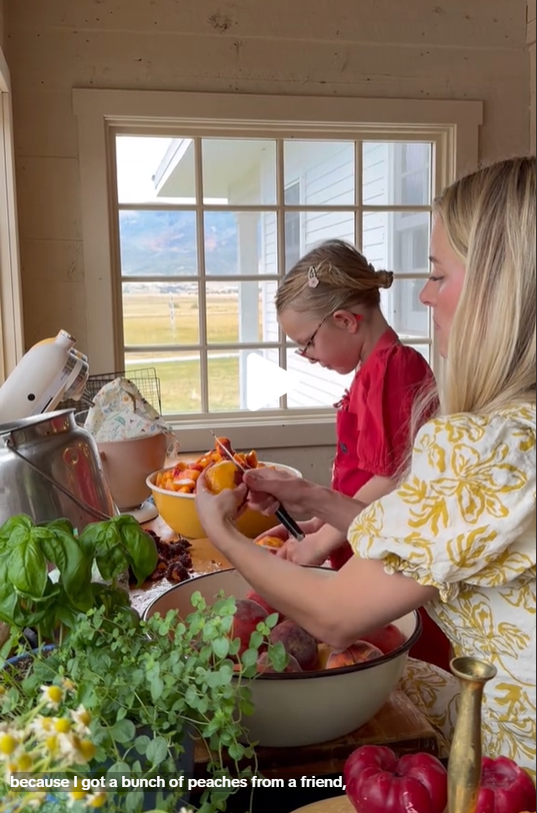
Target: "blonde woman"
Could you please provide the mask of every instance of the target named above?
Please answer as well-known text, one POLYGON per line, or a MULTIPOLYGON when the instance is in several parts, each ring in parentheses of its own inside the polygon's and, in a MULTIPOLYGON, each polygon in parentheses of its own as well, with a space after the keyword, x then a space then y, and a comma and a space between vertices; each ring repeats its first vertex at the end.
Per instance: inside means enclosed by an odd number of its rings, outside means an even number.
MULTIPOLYGON (((451 639, 456 655, 475 655, 497 666, 497 677, 488 685, 484 716, 484 749, 489 756, 505 755, 514 759, 535 776, 536 731, 535 726, 536 427, 535 422, 536 355, 536 158, 515 158, 483 168, 451 185, 437 200, 431 242, 432 273, 421 298, 431 308, 441 353, 447 361, 440 413, 418 430, 408 475, 395 491, 357 512, 357 503, 328 489, 269 470, 248 473, 245 486, 213 497, 200 481, 196 498, 203 522, 212 541, 270 603, 319 638, 342 648, 373 629, 424 605, 451 639), (231 523, 248 485, 250 504, 271 512, 280 498, 291 512, 310 512, 345 531, 356 554, 331 580, 267 553, 238 534, 231 523)), ((456 714, 456 683, 446 672, 411 660, 405 687, 449 740, 456 714)))

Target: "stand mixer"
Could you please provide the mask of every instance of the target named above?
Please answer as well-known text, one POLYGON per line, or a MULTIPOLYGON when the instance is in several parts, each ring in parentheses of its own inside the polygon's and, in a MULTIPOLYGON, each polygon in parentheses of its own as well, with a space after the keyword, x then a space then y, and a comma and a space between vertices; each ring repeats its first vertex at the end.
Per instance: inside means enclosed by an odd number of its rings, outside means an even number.
POLYGON ((69 399, 77 401, 82 398, 88 377, 89 371, 88 358, 73 347, 77 340, 64 330, 60 330, 56 337, 44 340, 33 346, 24 356, 5 382, 0 387, 0 425, 47 412, 52 412, 61 401, 69 399))
POLYGON ((88 361, 86 356, 74 349, 75 339, 62 329, 56 337, 36 344, 28 351, 0 388, 0 525, 15 514, 27 514, 37 523, 66 518, 81 531, 86 524, 114 516, 117 510, 104 476, 96 444, 90 434, 76 425, 73 410, 55 411, 58 404, 65 399, 82 400, 88 376, 88 361))

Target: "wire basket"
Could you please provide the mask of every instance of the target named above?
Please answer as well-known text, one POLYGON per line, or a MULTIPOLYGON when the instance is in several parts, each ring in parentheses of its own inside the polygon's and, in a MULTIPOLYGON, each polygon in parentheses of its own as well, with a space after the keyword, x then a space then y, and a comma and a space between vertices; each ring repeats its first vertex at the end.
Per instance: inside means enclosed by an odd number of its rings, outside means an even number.
POLYGON ((160 380, 157 375, 156 368, 131 369, 90 376, 87 380, 84 392, 80 400, 76 401, 69 399, 58 405, 58 409, 65 409, 72 408, 76 410, 84 409, 91 405, 94 399, 103 386, 118 378, 127 379, 135 385, 145 400, 150 404, 162 415, 160 380))

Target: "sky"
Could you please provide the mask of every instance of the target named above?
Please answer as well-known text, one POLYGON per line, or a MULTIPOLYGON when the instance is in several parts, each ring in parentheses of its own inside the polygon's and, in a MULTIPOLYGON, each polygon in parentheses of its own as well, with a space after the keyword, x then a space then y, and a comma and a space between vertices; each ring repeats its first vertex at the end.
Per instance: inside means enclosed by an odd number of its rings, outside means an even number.
POLYGON ((124 203, 156 200, 156 193, 152 177, 171 142, 169 137, 141 137, 117 136, 116 141, 118 188, 118 195, 119 201, 124 203))

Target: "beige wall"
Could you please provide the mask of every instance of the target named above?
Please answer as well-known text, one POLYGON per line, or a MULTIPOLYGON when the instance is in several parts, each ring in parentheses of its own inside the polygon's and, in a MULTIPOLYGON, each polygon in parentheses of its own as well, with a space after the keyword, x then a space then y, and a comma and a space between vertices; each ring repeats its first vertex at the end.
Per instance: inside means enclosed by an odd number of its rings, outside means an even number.
POLYGON ((527 43, 529 48, 530 60, 530 148, 535 154, 536 150, 536 0, 528 0, 527 11, 527 43))
MULTIPOLYGON (((23 274, 26 341, 28 346, 64 326, 78 337, 80 349, 84 349, 86 325, 76 126, 71 107, 71 89, 77 87, 178 90, 439 99, 476 99, 485 101, 485 121, 481 135, 481 155, 485 160, 528 150, 529 82, 526 45, 526 0, 407 0, 406 4, 390 0, 244 0, 240 3, 211 0, 160 0, 156 3, 145 0, 4 0, 7 56, 12 74, 22 270, 23 274)), ((318 469, 327 471, 328 451, 318 469)))

